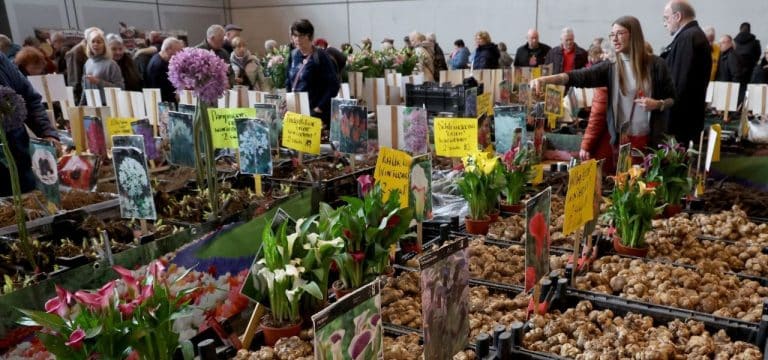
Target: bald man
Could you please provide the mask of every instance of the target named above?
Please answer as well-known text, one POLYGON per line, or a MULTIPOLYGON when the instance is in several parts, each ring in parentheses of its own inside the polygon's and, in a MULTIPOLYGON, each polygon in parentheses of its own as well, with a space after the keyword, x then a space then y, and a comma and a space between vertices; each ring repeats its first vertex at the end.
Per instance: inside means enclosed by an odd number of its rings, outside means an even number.
POLYGON ((674 104, 670 110, 668 132, 676 137, 679 143, 687 145, 691 139, 697 141, 704 125, 705 103, 706 91, 711 74, 712 61, 711 56, 711 48, 706 36, 695 19, 695 12, 692 6, 686 1, 677 0, 668 2, 663 11, 663 17, 664 25, 673 39, 670 45, 665 48, 661 55, 666 61, 674 82, 676 93, 674 104))
POLYGON ((545 64, 553 64, 553 75, 578 69, 585 67, 588 61, 588 54, 586 50, 578 46, 575 42, 574 31, 570 28, 564 28, 561 33, 561 44, 551 49, 547 55, 545 60, 545 64))
POLYGON ((527 42, 517 49, 514 61, 514 65, 517 67, 535 67, 544 64, 546 56, 551 49, 548 45, 539 42, 539 34, 537 30, 533 29, 529 29, 527 35, 527 42))

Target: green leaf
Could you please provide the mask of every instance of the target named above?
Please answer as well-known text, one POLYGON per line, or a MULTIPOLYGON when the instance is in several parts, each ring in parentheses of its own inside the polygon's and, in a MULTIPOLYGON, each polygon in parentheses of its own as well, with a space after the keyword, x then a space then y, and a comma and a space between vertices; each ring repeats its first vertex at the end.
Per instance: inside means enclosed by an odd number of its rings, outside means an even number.
POLYGON ((101 334, 102 330, 102 326, 100 325, 95 327, 94 327, 87 330, 86 333, 86 337, 87 339, 91 339, 101 334))
POLYGON ((22 319, 18 324, 24 325, 33 326, 37 325, 52 329, 58 332, 62 332, 66 325, 65 321, 61 317, 56 314, 51 314, 44 312, 40 311, 19 309, 28 319, 22 319))
POLYGON ((317 299, 322 300, 324 297, 319 287, 316 282, 313 281, 303 285, 302 289, 317 299))

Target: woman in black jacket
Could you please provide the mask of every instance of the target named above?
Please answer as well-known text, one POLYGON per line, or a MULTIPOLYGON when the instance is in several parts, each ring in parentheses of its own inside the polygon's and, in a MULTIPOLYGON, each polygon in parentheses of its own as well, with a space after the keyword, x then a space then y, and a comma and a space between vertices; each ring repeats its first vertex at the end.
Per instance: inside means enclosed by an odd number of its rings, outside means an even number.
POLYGON ((639 21, 631 16, 624 16, 614 21, 610 38, 618 55, 615 60, 602 62, 591 67, 557 75, 542 77, 531 81, 532 90, 541 91, 546 84, 557 84, 580 88, 608 87, 608 99, 606 111, 606 120, 613 147, 630 142, 633 148, 641 149, 661 143, 662 137, 667 128, 666 110, 674 104, 674 88, 669 71, 663 59, 653 55, 645 50, 645 41, 639 21))
POLYGON ((768 84, 768 47, 766 47, 765 52, 762 58, 758 62, 754 68, 751 75, 751 83, 762 84, 768 84))
POLYGON ((499 64, 500 52, 496 44, 492 43, 489 33, 486 31, 479 31, 475 36, 475 40, 477 47, 475 53, 473 64, 473 69, 495 69, 499 68, 499 64))

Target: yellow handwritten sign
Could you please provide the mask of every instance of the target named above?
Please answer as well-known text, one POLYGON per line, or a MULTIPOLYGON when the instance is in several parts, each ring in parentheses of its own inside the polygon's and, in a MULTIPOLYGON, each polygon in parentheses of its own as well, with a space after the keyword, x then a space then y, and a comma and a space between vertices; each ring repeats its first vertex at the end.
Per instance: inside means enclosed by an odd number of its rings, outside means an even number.
POLYGON ((712 162, 716 162, 720 161, 721 136, 722 132, 721 127, 719 124, 715 124, 711 126, 712 130, 716 133, 716 139, 713 152, 712 158, 712 162))
POLYGON ((695 196, 698 197, 703 196, 705 192, 705 187, 704 180, 703 176, 697 183, 697 185, 695 191, 695 196))
POLYGON ((477 96, 476 100, 477 112, 478 116, 485 114, 489 116, 493 115, 493 105, 491 97, 491 94, 487 92, 477 96))
POLYGON ((134 118, 123 118, 109 117, 106 122, 107 130, 107 143, 110 148, 112 145, 112 135, 133 135, 131 123, 137 120, 134 118))
POLYGON ((531 69, 531 78, 534 79, 541 77, 541 67, 535 67, 531 69))
POLYGON ((543 178, 544 166, 541 164, 535 164, 537 165, 533 165, 532 169, 533 175, 531 182, 533 185, 537 185, 543 182, 543 178))
POLYGON ((409 181, 412 159, 410 155, 402 151, 396 150, 386 147, 380 148, 374 175, 375 181, 381 185, 385 200, 389 198, 389 193, 395 189, 399 191, 399 199, 401 208, 408 207, 409 201, 409 181))
POLYGON ((471 118, 434 118, 434 129, 436 152, 437 156, 458 157, 465 157, 469 152, 477 150, 478 138, 478 132, 477 119, 471 118))
POLYGON ((565 204, 565 221, 563 227, 563 234, 568 235, 572 233, 587 222, 594 218, 593 205, 595 192, 597 164, 596 160, 589 160, 569 170, 569 181, 565 204))
POLYGON ((292 112, 287 112, 283 120, 282 139, 282 144, 284 147, 311 154, 320 154, 321 119, 292 112))
POLYGON ((256 108, 212 108, 208 110, 209 121, 211 125, 211 129, 213 137, 213 147, 219 149, 229 148, 233 149, 238 148, 238 140, 235 122, 236 118, 256 118, 256 108))

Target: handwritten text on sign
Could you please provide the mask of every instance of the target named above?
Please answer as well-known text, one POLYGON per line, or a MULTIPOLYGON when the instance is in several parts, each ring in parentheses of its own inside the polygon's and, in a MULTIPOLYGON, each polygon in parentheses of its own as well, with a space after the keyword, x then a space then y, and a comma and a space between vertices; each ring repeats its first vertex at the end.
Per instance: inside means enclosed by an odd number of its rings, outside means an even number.
POLYGON ((477 119, 471 118, 435 118, 434 123, 434 129, 436 152, 437 156, 458 157, 465 157, 469 152, 477 150, 477 139, 478 135, 477 119))
POLYGON ((238 141, 235 123, 235 118, 252 118, 256 117, 256 113, 255 108, 214 108, 212 109, 207 109, 213 137, 213 147, 219 149, 229 148, 233 149, 238 148, 238 141))
POLYGON ((112 135, 132 135, 133 131, 131 125, 132 121, 133 122, 137 120, 134 118, 120 118, 109 117, 107 120, 107 141, 110 147, 112 143, 112 135))
POLYGON ((412 157, 403 151, 396 150, 386 147, 382 147, 379 152, 374 175, 375 181, 380 184, 384 195, 384 200, 388 199, 391 191, 395 189, 399 191, 399 199, 401 208, 407 207, 409 203, 409 181, 412 157))
POLYGON ((491 98, 491 93, 484 93, 477 96, 476 103, 477 112, 478 116, 485 114, 489 116, 493 115, 493 104, 491 98))
POLYGON ((292 112, 287 112, 284 117, 282 133, 283 142, 282 144, 284 147, 310 154, 320 154, 321 119, 292 112))
POLYGON ((569 170, 569 180, 565 206, 565 221, 563 226, 563 230, 564 235, 568 235, 586 223, 594 218, 593 209, 593 205, 596 180, 597 162, 594 160, 589 160, 569 170))

